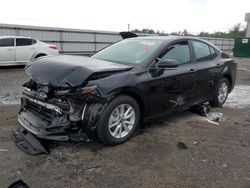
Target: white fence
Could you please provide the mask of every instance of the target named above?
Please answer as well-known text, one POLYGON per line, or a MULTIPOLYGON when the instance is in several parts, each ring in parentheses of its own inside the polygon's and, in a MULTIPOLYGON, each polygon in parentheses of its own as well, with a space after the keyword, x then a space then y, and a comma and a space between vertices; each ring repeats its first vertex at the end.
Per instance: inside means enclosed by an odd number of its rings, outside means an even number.
MULTIPOLYGON (((72 54, 91 55, 105 47, 114 43, 122 39, 118 32, 97 31, 91 30, 70 29, 58 28, 46 27, 28 26, 18 25, 0 24, 0 36, 25 36, 35 38, 48 43, 56 44, 60 52, 66 54, 72 54)), ((211 42, 223 50, 232 50, 234 46, 234 39, 224 38, 214 38, 202 37, 202 39, 207 40, 211 42)))

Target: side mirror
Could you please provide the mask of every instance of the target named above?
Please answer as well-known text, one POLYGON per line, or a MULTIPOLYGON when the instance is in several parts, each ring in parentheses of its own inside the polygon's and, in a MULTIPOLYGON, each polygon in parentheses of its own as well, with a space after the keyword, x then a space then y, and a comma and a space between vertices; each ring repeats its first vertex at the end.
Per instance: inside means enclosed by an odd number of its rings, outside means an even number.
POLYGON ((161 68, 175 68, 179 66, 178 62, 176 60, 170 59, 163 59, 165 60, 160 60, 159 64, 158 62, 158 67, 161 68))

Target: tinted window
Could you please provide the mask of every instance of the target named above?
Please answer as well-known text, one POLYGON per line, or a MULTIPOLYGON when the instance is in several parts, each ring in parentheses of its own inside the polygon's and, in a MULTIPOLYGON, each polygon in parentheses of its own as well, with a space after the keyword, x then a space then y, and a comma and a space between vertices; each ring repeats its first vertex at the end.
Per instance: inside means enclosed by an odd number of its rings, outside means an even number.
POLYGON ((6 38, 4 39, 0 39, 0 47, 9 47, 14 46, 14 39, 12 38, 6 38))
POLYGON ((211 58, 213 58, 217 56, 217 53, 214 48, 210 46, 211 58))
POLYGON ((211 59, 210 50, 208 45, 202 42, 197 41, 193 41, 193 46, 195 51, 196 59, 197 62, 204 61, 211 59))
POLYGON ((137 64, 141 63, 153 53, 153 52, 164 42, 160 40, 146 39, 125 39, 108 47, 104 49, 92 56, 92 58, 100 59, 105 60, 116 62, 127 63, 132 63, 137 64))
POLYGON ((26 46, 31 45, 35 42, 34 41, 33 39, 21 38, 17 38, 16 41, 16 46, 26 46))
POLYGON ((190 62, 190 53, 189 46, 187 42, 182 42, 174 44, 170 46, 169 45, 167 52, 160 58, 163 59, 170 59, 175 60, 179 63, 177 64, 184 64, 190 62))

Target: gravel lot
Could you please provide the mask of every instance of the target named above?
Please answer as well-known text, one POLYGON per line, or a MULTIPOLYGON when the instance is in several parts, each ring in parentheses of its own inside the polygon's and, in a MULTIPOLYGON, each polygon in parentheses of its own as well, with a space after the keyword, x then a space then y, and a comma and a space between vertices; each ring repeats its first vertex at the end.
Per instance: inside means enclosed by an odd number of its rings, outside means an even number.
POLYGON ((122 187, 219 187, 246 188, 250 187, 250 59, 239 59, 238 76, 236 87, 229 97, 225 107, 212 109, 213 112, 224 112, 224 118, 220 125, 211 124, 204 118, 189 111, 151 120, 145 124, 143 129, 137 135, 124 144, 113 147, 104 146, 100 143, 93 142, 89 143, 51 143, 51 155, 30 156, 19 150, 12 142, 10 137, 12 129, 18 126, 16 117, 19 107, 19 99, 23 83, 28 79, 22 68, 0 69, 0 76, 0 177, 1 187, 6 187, 14 181, 21 179, 31 187, 122 187), (177 142, 184 142, 188 148, 183 151, 177 147, 177 142))

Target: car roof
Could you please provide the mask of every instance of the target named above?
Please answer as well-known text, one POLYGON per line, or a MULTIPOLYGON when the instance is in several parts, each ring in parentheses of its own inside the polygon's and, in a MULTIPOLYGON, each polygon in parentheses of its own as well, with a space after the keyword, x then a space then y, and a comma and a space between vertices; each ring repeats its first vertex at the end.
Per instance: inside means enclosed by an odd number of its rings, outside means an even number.
POLYGON ((130 38, 128 39, 136 40, 136 39, 155 40, 170 41, 185 39, 191 39, 198 40, 196 39, 201 40, 203 40, 196 37, 185 36, 181 36, 169 35, 167 36, 141 36, 130 38))
POLYGON ((17 36, 0 36, 1 39, 6 38, 31 38, 31 37, 17 36))

